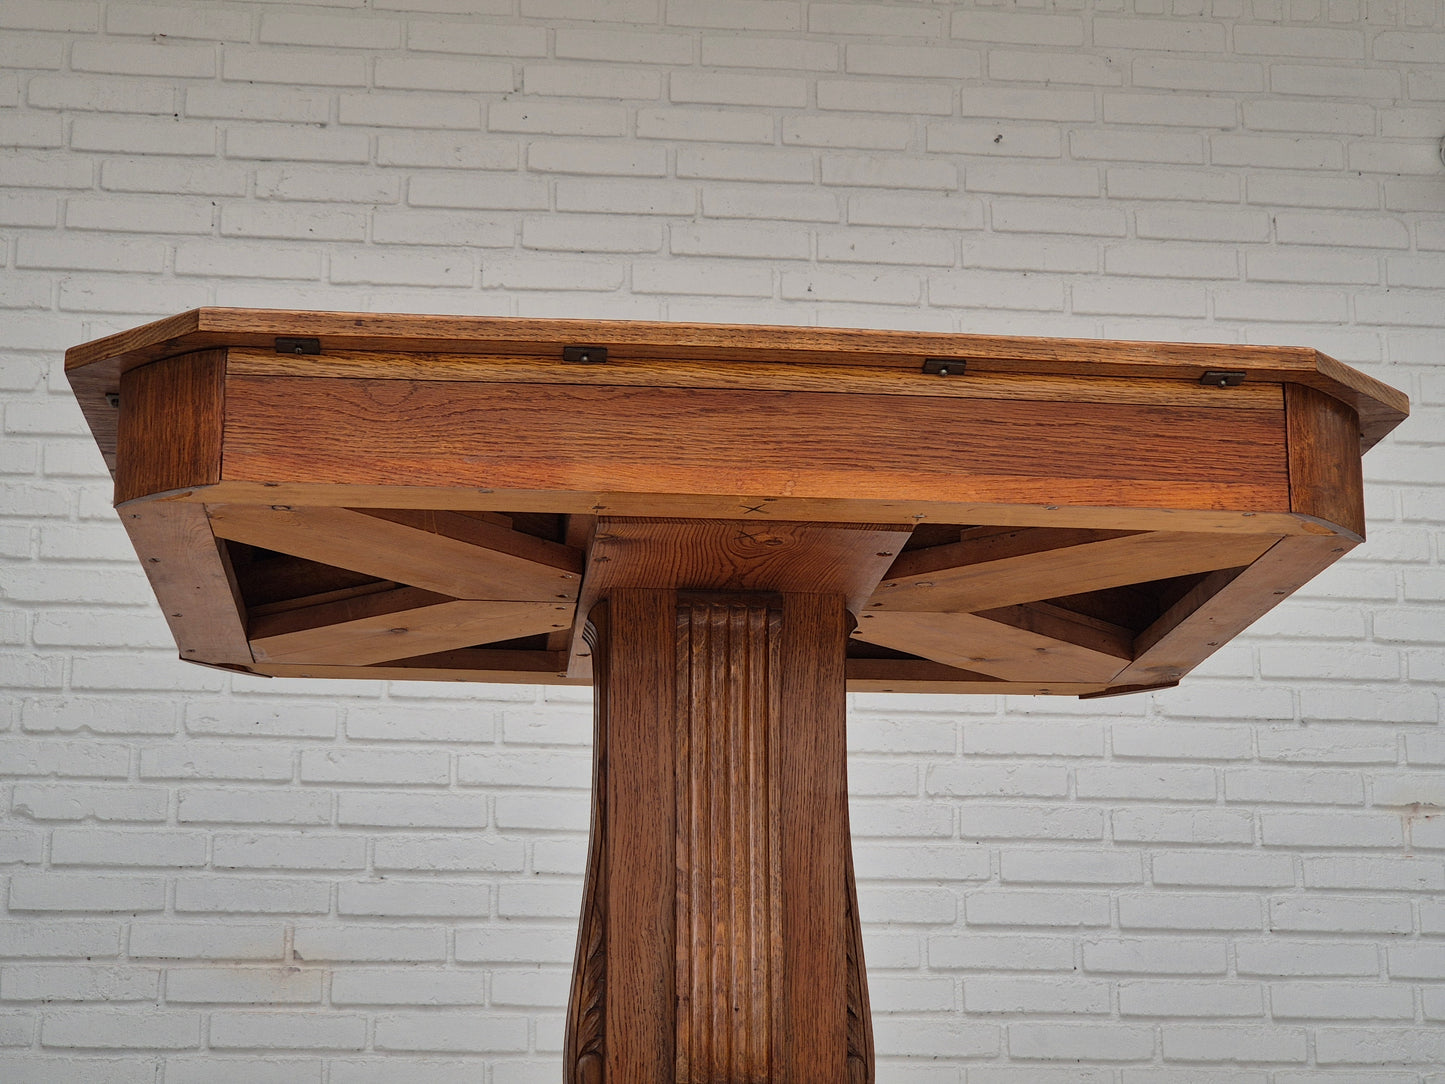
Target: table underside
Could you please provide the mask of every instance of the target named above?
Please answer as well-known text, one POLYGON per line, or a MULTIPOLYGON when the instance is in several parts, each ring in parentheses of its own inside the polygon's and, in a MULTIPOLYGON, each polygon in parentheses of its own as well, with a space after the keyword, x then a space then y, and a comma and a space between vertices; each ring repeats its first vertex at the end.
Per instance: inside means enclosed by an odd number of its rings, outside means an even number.
POLYGON ((665 363, 649 358, 580 365, 528 356, 341 349, 309 357, 238 345, 197 350, 123 367, 91 364, 72 373, 101 445, 115 462, 118 506, 186 659, 271 676, 588 683, 591 663, 581 634, 589 608, 614 587, 647 585, 658 566, 676 571, 683 588, 841 590, 856 621, 847 650, 847 687, 856 690, 1097 694, 1168 686, 1361 539, 1360 414, 1340 398, 1307 384, 1262 379, 1222 388, 1191 379, 1003 371, 938 376, 898 365, 803 364, 767 360, 665 363), (119 407, 95 406, 109 380, 119 407))

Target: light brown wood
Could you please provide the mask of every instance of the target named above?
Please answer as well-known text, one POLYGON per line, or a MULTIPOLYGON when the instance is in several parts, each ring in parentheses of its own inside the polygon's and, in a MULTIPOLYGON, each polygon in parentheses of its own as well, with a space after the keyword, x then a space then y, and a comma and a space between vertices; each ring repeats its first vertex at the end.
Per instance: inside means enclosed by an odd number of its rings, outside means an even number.
POLYGON ((1109 684, 1131 659, 1130 650, 1118 635, 1110 636, 1088 624, 1063 615, 1016 607, 983 613, 923 613, 904 611, 870 611, 862 617, 855 635, 864 641, 900 650, 958 668, 980 672, 1013 682, 1027 682, 1047 674, 1047 681, 1109 684))
POLYGON ((254 661, 247 637, 239 592, 226 554, 211 534, 203 509, 197 505, 174 502, 137 502, 119 509, 120 518, 156 595, 183 659, 226 665, 247 666, 254 661))
POLYGON ((771 496, 938 500, 1289 511, 1282 412, 1242 411, 1225 429, 1212 409, 979 400, 962 416, 952 403, 932 398, 696 389, 638 389, 283 378, 230 377, 226 385, 226 479, 265 482, 473 487, 719 495, 756 492, 771 496), (1067 448, 1050 437, 1059 430, 1071 433, 1067 448))
MULTIPOLYGON (((578 365, 535 356, 343 351, 325 355, 328 376, 369 379, 650 387, 759 389, 846 394, 858 393, 967 399, 995 399, 1197 406, 1225 410, 1279 410, 1283 405, 1281 384, 1264 382, 1225 389, 1193 382, 1143 377, 1126 381, 1086 375, 1053 375, 980 370, 943 376, 923 373, 920 367, 774 362, 763 360, 729 362, 675 358, 609 360, 605 365, 578 365)), ((227 352, 228 373, 239 376, 313 376, 316 364, 312 358, 235 347, 227 352)))
POLYGON ((670 1080, 683 1084, 771 1084, 873 1080, 872 1044, 847 826, 842 649, 848 621, 841 594, 687 593, 621 587, 594 611, 589 637, 595 657, 597 729, 592 839, 564 1053, 568 1081, 670 1080))
POLYGON ((447 512, 369 512, 338 508, 304 508, 288 506, 211 505, 206 508, 215 536, 248 543, 462 599, 521 601, 574 600, 580 583, 581 553, 516 532, 447 512))
POLYGON ((1284 381, 1313 386, 1351 405, 1362 419, 1362 452, 1377 442, 1408 414, 1408 401, 1398 391, 1313 350, 1287 347, 1099 341, 844 329, 342 313, 201 308, 69 349, 65 365, 78 392, 93 400, 126 368, 175 353, 221 346, 271 348, 276 336, 316 336, 327 350, 367 350, 539 355, 557 357, 564 345, 604 345, 615 358, 754 360, 915 367, 926 357, 966 359, 974 371, 1087 374, 1126 379, 1159 378, 1195 381, 1207 370, 1245 370, 1253 380, 1284 381))
MULTIPOLYGON (((212 504, 285 504, 298 507, 343 507, 357 509, 398 509, 505 510, 515 512, 546 512, 639 518, 756 519, 761 522, 792 521, 871 523, 983 523, 1004 527, 1062 527, 1128 531, 1167 530, 1253 534, 1332 534, 1331 529, 1312 517, 1292 513, 1197 507, 1185 508, 1073 504, 1050 501, 1015 503, 1008 500, 937 499, 929 500, 843 496, 814 498, 743 492, 722 494, 630 493, 598 488, 563 491, 403 485, 359 485, 292 481, 250 482, 224 479, 218 484, 172 495, 166 498, 212 504)), ((1185 486, 1174 488, 1179 500, 1208 493, 1185 486)), ((1118 492, 1129 493, 1136 487, 1119 481, 1118 492)))
POLYGON ((1275 536, 1262 536, 1161 532, 1122 534, 1112 532, 1030 529, 990 535, 950 545, 912 551, 897 562, 867 605, 869 609, 958 612, 971 612, 1243 565, 1253 561, 1276 541, 1275 536))
POLYGON ((120 383, 117 437, 120 463, 115 478, 115 502, 119 504, 151 494, 216 483, 221 476, 223 409, 224 351, 212 350, 165 359, 127 371, 120 383))
POLYGON ((255 618, 249 630, 252 651, 259 662, 366 665, 547 633, 570 622, 572 606, 539 602, 485 602, 459 600, 407 587, 255 618))
POLYGON ((1176 681, 1268 611, 1358 544, 1345 538, 1284 537, 1247 568, 1214 572, 1176 603, 1137 638, 1135 661, 1113 679, 1115 684, 1149 684, 1176 681))

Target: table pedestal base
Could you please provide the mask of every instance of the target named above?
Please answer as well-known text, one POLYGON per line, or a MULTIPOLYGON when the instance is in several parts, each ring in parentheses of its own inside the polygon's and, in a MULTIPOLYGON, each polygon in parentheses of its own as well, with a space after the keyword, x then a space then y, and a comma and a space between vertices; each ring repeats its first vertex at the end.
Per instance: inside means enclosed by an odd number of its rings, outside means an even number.
POLYGON ((850 622, 842 594, 706 593, 630 588, 617 590, 593 610, 588 631, 595 680, 596 726, 591 841, 564 1056, 567 1084, 869 1084, 873 1079, 873 1050, 847 820, 844 654, 850 622))

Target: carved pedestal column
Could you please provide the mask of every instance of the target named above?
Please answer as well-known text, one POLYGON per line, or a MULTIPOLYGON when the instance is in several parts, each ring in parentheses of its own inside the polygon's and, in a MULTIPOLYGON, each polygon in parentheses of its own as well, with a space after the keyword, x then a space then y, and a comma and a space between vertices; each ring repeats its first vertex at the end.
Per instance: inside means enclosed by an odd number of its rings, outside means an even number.
POLYGON ((596 735, 592 833, 564 1060, 566 1084, 864 1084, 873 1080, 872 1043, 848 832, 845 751, 844 650, 850 621, 841 594, 705 593, 630 588, 617 590, 593 611, 589 631, 595 677, 596 735))

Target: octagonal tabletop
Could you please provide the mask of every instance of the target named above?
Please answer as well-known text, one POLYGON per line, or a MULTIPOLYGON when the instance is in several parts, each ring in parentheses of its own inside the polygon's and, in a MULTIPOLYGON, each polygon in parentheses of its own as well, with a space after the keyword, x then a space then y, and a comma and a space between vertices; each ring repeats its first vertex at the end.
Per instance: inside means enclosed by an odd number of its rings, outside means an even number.
POLYGON ((589 606, 619 586, 843 593, 857 624, 847 648, 847 684, 854 690, 1105 694, 1168 686, 1364 538, 1360 456, 1407 415, 1404 395, 1312 349, 1097 341, 837 329, 275 311, 202 308, 69 350, 65 370, 116 480, 116 504, 186 660, 271 676, 587 683, 591 674, 582 629, 589 606))

